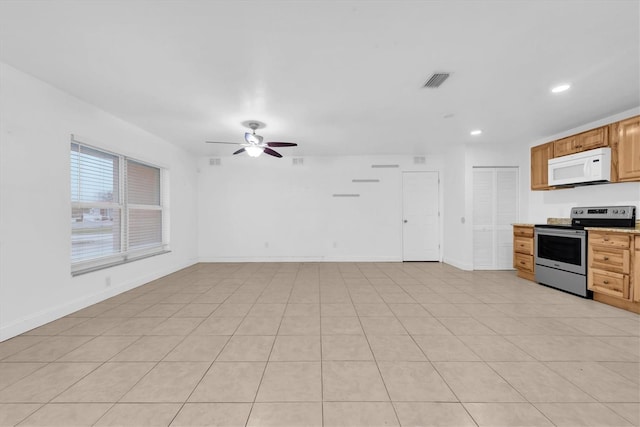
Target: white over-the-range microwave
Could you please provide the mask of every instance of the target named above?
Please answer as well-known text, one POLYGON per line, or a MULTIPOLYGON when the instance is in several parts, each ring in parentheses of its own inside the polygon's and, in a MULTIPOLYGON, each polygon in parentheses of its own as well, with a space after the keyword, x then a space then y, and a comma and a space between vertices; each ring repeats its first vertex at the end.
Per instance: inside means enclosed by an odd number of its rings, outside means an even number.
POLYGON ((550 186, 554 186, 601 183, 610 181, 611 177, 611 148, 606 147, 555 158, 548 160, 548 182, 550 186))

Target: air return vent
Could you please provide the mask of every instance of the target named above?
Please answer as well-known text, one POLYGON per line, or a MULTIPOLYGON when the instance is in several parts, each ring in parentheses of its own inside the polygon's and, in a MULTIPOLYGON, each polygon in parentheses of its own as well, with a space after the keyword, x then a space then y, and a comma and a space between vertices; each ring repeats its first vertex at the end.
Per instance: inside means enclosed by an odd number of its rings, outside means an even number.
POLYGON ((414 156, 414 164, 425 164, 426 162, 426 158, 423 156, 414 156))
POLYGON ((209 161, 210 166, 220 166, 221 164, 221 159, 219 158, 210 158, 209 161))
POLYGON ((443 72, 441 73, 434 73, 427 81, 424 85, 423 87, 432 88, 437 88, 444 83, 444 82, 450 75, 450 73, 443 72))
POLYGON ((303 158, 299 157, 295 157, 293 158, 292 159, 292 165, 295 166, 301 166, 305 163, 304 162, 303 158))

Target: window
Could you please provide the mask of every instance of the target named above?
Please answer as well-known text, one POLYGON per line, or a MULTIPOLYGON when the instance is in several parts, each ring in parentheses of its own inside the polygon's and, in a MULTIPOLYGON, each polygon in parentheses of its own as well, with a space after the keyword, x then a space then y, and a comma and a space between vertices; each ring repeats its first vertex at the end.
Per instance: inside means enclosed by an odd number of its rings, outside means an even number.
POLYGON ((168 234, 166 224, 166 198, 163 192, 163 183, 167 170, 120 155, 96 149, 83 144, 72 138, 70 154, 71 186, 71 256, 72 274, 78 274, 130 261, 144 257, 166 252, 168 248, 168 234))

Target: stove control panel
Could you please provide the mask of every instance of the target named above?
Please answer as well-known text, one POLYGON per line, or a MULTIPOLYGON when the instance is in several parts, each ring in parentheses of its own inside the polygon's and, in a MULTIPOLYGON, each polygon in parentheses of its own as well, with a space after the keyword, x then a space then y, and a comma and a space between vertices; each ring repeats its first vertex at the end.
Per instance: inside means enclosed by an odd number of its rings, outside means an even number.
POLYGON ((603 207, 574 207, 571 211, 571 219, 625 219, 629 220, 631 219, 635 220, 636 214, 636 206, 607 206, 603 207))

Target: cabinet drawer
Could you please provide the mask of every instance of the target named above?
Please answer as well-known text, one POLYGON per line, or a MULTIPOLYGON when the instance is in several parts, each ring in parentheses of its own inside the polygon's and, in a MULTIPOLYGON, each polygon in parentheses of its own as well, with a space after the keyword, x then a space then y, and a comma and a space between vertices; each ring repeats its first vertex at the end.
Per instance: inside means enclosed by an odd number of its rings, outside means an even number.
POLYGON ((518 253, 529 255, 533 255, 533 239, 529 237, 523 237, 516 236, 514 239, 514 251, 518 253))
POLYGON ((533 238, 534 232, 533 227, 528 227, 514 226, 514 236, 527 237, 533 238))
POLYGON ((626 249, 622 249, 608 248, 596 246, 589 246, 589 267, 592 268, 625 274, 629 274, 630 270, 630 251, 626 249))
POLYGON ((604 246, 609 247, 626 249, 630 248, 630 235, 620 234, 616 234, 606 233, 594 231, 588 231, 588 240, 590 245, 604 246))
POLYGON ((593 291, 613 296, 620 298, 629 299, 630 293, 629 276, 627 275, 600 270, 594 269, 589 269, 588 288, 593 291))
POLYGON ((519 253, 514 253, 514 268, 520 270, 529 272, 533 272, 534 263, 532 255, 527 255, 519 253))

